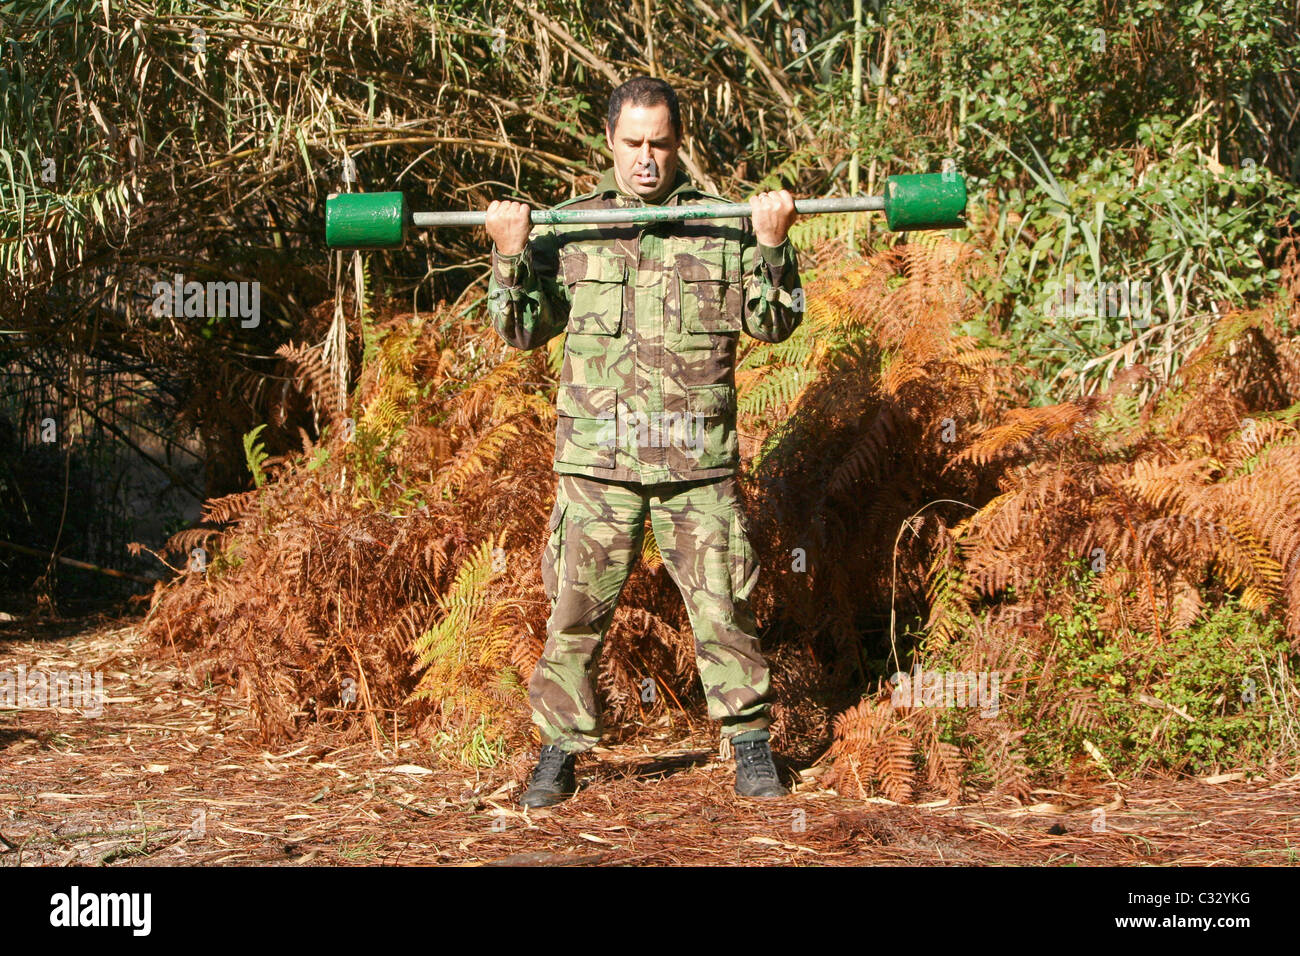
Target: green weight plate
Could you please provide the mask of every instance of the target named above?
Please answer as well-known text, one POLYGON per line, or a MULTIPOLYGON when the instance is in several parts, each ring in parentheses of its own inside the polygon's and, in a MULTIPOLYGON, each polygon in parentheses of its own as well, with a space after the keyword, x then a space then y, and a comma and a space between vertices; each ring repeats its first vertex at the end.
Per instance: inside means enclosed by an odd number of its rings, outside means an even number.
POLYGON ((410 214, 404 194, 400 192, 346 193, 328 197, 326 207, 326 243, 330 248, 356 249, 388 249, 401 247, 406 239, 410 214))
POLYGON ((934 174, 895 175, 887 178, 884 190, 885 210, 889 228, 894 231, 936 229, 956 229, 965 227, 965 213, 967 194, 964 178, 955 172, 934 174))

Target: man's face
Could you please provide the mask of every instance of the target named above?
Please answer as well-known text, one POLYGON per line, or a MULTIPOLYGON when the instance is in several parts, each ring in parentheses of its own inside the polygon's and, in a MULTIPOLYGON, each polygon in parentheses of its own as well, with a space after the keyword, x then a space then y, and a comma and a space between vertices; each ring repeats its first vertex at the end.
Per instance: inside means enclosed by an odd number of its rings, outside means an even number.
POLYGON ((646 200, 655 201, 670 190, 676 176, 680 142, 674 134, 667 105, 642 106, 625 104, 622 108, 612 137, 607 128, 607 143, 613 154, 616 180, 623 189, 646 200))

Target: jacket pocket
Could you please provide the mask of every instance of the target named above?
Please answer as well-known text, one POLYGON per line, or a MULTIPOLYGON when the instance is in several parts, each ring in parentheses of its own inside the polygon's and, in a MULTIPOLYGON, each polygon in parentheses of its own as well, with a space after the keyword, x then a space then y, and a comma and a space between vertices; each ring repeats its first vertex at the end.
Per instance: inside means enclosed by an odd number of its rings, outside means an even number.
POLYGON ((679 296, 680 329, 687 337, 686 346, 713 347, 717 342, 703 336, 720 334, 739 333, 741 326, 741 261, 739 252, 722 246, 676 253, 675 264, 679 296), (690 340, 691 335, 702 336, 697 340, 690 340))
POLYGON ((577 465, 610 468, 615 467, 617 387, 613 386, 587 386, 570 383, 561 383, 557 397, 556 461, 577 465))
POLYGON ((687 449, 687 454, 697 456, 696 467, 702 469, 738 465, 738 443, 735 425, 735 388, 727 383, 686 386, 688 411, 691 417, 690 434, 699 436, 700 449, 687 449))
POLYGON ((592 251, 587 253, 572 253, 564 262, 564 280, 570 291, 569 319, 566 331, 572 334, 615 336, 620 332, 624 313, 627 283, 627 263, 621 254, 601 251, 592 251))

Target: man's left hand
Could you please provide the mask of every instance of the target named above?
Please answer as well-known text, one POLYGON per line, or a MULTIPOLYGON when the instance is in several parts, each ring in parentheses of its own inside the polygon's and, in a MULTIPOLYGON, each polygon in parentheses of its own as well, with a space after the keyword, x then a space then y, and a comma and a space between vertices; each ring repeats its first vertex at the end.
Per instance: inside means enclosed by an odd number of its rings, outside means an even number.
POLYGON ((785 240, 789 229, 798 217, 794 204, 794 198, 788 190, 783 189, 755 194, 749 201, 754 231, 758 241, 767 246, 773 247, 781 245, 785 240))

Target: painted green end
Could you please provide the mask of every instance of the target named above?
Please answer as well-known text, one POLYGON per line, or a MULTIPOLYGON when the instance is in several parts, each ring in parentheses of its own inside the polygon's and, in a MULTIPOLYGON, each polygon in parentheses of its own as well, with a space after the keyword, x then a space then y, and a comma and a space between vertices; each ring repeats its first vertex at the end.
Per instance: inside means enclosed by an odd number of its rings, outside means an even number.
POLYGON ((897 175, 887 178, 884 191, 885 211, 889 228, 893 231, 964 228, 967 193, 964 178, 955 172, 932 174, 897 175))
POLYGON ((326 200, 326 241, 329 248, 360 249, 388 249, 401 247, 406 239, 410 214, 404 194, 400 192, 348 193, 335 195, 326 200))

